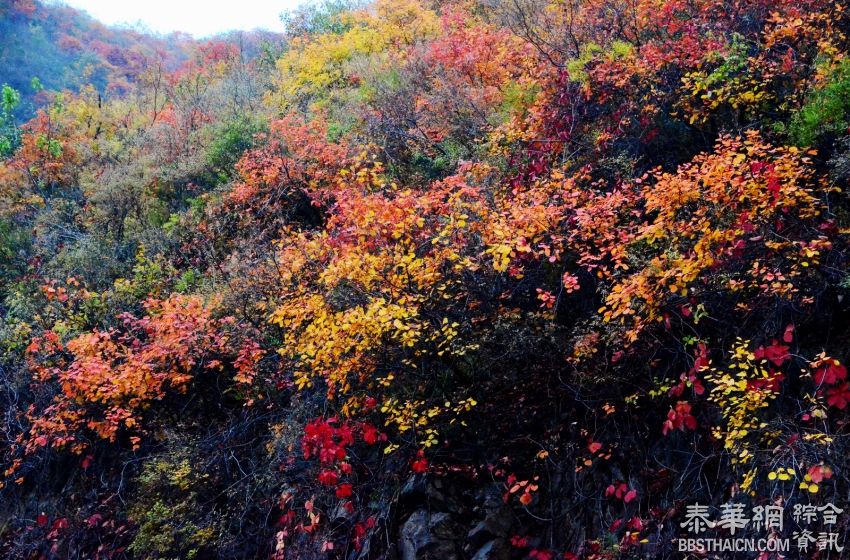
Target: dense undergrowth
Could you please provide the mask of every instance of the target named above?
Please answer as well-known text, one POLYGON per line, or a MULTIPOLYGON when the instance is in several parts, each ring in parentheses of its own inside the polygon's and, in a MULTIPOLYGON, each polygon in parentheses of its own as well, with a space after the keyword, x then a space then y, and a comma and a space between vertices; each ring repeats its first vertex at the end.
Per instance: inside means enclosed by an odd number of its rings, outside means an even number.
POLYGON ((284 48, 249 57, 231 42, 198 43, 178 68, 147 64, 157 71, 109 93, 96 84, 62 92, 42 91, 37 116, 22 124, 13 120, 20 93, 4 89, 0 174, 0 430, 0 551, 6 558, 482 558, 671 558, 687 504, 837 504, 850 491, 847 458, 850 204, 850 69, 846 4, 816 0, 567 0, 377 1, 371 4, 328 3, 290 13, 284 48), (422 508, 454 525, 431 549, 414 549, 403 533, 422 508), (482 556, 475 525, 498 508, 504 526, 490 530, 490 556, 482 556))

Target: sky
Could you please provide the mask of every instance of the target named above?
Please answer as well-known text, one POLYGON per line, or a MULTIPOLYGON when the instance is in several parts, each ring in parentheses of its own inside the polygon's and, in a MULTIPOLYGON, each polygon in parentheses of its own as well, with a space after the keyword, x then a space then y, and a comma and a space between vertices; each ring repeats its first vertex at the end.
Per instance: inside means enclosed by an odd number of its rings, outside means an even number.
POLYGON ((274 31, 282 31, 283 27, 279 17, 281 13, 292 9, 306 2, 303 0, 64 0, 65 4, 87 11, 91 16, 108 25, 141 23, 152 31, 168 34, 173 31, 183 31, 199 38, 230 30, 248 30, 259 28, 274 31))

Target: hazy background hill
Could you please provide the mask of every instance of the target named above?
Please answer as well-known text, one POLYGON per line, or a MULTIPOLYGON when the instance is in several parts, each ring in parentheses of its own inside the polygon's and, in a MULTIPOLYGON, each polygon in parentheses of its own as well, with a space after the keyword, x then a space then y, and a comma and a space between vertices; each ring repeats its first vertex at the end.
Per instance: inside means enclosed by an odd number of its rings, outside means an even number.
POLYGON ((246 57, 251 58, 282 39, 280 35, 268 31, 232 32, 212 38, 198 40, 187 34, 177 32, 165 35, 127 27, 110 27, 94 19, 85 12, 58 2, 38 2, 34 0, 1 0, 0 5, 0 84, 7 84, 21 92, 22 102, 15 111, 19 121, 31 117, 37 104, 36 97, 40 88, 57 91, 68 89, 75 90, 81 86, 91 84, 102 94, 121 95, 128 93, 144 71, 154 65, 161 65, 163 71, 171 73, 190 60, 199 47, 216 42, 238 44, 246 57))

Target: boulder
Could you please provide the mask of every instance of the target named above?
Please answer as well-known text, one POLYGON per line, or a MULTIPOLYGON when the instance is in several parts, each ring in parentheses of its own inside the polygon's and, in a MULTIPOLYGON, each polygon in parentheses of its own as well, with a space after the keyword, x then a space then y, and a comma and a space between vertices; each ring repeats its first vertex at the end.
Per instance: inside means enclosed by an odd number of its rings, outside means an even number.
POLYGON ((399 548, 401 555, 401 560, 459 560, 458 545, 458 528, 447 513, 432 513, 425 510, 418 510, 409 516, 402 526, 399 539, 399 548))

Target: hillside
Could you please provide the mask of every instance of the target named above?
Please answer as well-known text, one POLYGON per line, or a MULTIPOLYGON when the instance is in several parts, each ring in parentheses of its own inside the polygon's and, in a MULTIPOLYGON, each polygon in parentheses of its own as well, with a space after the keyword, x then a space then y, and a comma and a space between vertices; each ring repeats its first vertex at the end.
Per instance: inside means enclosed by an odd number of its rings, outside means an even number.
POLYGON ((850 5, 830 0, 331 0, 288 13, 285 37, 236 33, 206 41, 107 28, 68 8, 20 0, 2 5, 0 142, 0 558, 23 559, 639 560, 685 558, 841 558, 847 532, 850 305, 850 5))
MULTIPOLYGON (((153 67, 162 66, 165 71, 172 72, 191 59, 194 51, 206 41, 197 41, 188 35, 177 33, 166 36, 159 36, 128 28, 115 28, 104 25, 82 12, 59 2, 44 3, 34 0, 4 0, 0 5, 0 84, 7 84, 22 94, 23 98, 15 114, 20 118, 32 118, 38 104, 37 95, 42 88, 53 91, 76 90, 91 84, 99 93, 119 96, 128 95, 153 67), (40 84, 34 87, 32 79, 37 79, 40 84)), ((248 57, 255 58, 264 44, 274 45, 281 40, 275 33, 249 32, 214 38, 227 43, 241 43, 248 57)))

